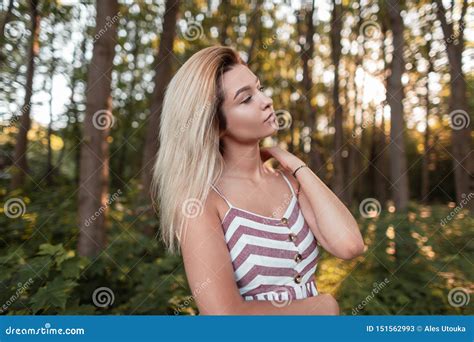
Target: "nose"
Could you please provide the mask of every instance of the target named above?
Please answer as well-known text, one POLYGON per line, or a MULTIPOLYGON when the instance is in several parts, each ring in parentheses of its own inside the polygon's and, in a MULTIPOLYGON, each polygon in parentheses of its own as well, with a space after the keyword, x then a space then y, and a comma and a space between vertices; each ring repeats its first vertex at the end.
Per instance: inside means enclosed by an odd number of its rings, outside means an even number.
POLYGON ((262 92, 262 106, 263 110, 267 109, 267 108, 272 106, 273 105, 273 101, 272 98, 267 96, 262 92))

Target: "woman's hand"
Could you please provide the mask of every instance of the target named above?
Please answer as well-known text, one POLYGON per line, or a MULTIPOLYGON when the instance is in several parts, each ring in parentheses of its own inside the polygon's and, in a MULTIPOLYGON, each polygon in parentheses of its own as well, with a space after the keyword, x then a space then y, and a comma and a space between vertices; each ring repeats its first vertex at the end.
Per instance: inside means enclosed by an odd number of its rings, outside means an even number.
POLYGON ((269 148, 262 148, 260 151, 263 163, 264 162, 273 157, 278 161, 283 168, 293 173, 296 168, 305 163, 291 153, 278 147, 271 147, 269 148))

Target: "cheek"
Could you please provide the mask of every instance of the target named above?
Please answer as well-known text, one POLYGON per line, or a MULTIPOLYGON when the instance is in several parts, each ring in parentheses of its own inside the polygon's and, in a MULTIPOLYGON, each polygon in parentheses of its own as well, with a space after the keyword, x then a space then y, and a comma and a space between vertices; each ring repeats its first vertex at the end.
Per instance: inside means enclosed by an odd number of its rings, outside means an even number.
POLYGON ((243 138, 254 138, 258 136, 264 128, 259 111, 250 104, 248 105, 242 105, 234 108, 228 112, 227 119, 227 129, 229 133, 235 136, 243 138))

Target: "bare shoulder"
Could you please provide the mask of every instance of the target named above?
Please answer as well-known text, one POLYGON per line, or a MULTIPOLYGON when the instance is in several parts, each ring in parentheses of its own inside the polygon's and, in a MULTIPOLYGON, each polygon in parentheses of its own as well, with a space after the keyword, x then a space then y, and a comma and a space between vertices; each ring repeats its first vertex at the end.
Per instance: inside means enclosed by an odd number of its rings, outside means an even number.
POLYGON ((208 196, 205 205, 206 206, 208 211, 214 212, 218 217, 221 222, 223 218, 228 209, 228 206, 222 198, 218 195, 216 191, 211 188, 208 196))
POLYGON ((214 191, 210 191, 204 203, 199 204, 199 210, 188 217, 185 217, 184 231, 183 238, 181 242, 183 248, 189 241, 192 244, 199 243, 201 239, 205 239, 208 234, 214 234, 219 232, 220 228, 220 220, 218 207, 219 203, 219 197, 214 191))
POLYGON ((277 169, 278 170, 282 172, 284 174, 291 184, 296 194, 297 192, 298 194, 299 185, 298 181, 295 179, 290 171, 279 166, 277 169))
POLYGON ((211 193, 203 205, 201 213, 186 218, 184 231, 181 241, 181 247, 187 280, 201 314, 224 314, 230 312, 242 302, 235 282, 231 260, 221 223, 216 206, 216 199, 211 193))

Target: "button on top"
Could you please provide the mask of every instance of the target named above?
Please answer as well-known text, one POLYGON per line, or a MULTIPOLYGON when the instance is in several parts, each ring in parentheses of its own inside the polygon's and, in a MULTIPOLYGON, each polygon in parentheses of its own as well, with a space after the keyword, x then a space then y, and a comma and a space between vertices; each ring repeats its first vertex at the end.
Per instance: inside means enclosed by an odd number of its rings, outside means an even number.
POLYGON ((302 257, 300 253, 299 253, 295 255, 294 259, 298 264, 302 259, 302 257))
POLYGON ((288 223, 288 219, 284 217, 281 219, 281 221, 283 224, 287 224, 288 223))
POLYGON ((297 236, 295 234, 291 233, 289 235, 289 240, 293 242, 296 241, 297 236))
POLYGON ((297 274, 294 278, 295 283, 297 283, 297 284, 301 283, 301 275, 297 274))

